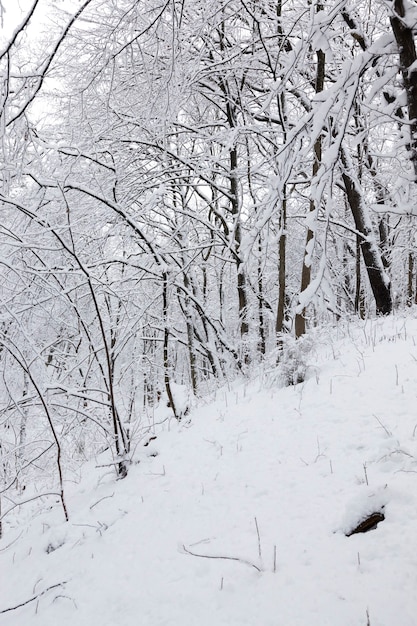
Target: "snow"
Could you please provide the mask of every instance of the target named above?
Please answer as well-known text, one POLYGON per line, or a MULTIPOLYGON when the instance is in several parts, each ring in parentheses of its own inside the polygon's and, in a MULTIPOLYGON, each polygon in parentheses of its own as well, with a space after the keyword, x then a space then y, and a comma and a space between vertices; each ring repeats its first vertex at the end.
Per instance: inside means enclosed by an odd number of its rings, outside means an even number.
POLYGON ((417 319, 396 316, 324 328, 310 333, 304 382, 283 388, 281 370, 271 366, 251 378, 217 391, 210 401, 194 401, 190 414, 180 423, 166 420, 149 445, 137 448, 127 479, 117 481, 105 455, 82 468, 80 481, 66 480, 65 489, 70 521, 66 524, 56 498, 46 499, 43 512, 25 505, 4 518, 5 532, 0 545, 0 611, 38 597, 20 608, 0 614, 0 626, 137 626, 349 626, 369 623, 373 626, 416 625, 417 540, 417 441, 416 437, 417 319), (346 536, 367 514, 383 510, 386 518, 371 532, 346 536))

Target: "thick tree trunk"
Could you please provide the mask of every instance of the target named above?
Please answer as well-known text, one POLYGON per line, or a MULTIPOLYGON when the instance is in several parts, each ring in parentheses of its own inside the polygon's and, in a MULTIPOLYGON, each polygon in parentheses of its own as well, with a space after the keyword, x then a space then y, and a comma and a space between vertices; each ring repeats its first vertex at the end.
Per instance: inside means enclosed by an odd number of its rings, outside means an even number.
POLYGON ((355 310, 358 314, 361 319, 364 319, 365 315, 365 306, 364 299, 362 291, 361 270, 361 238, 358 234, 356 237, 356 247, 355 270, 356 275, 355 286, 355 310))
MULTIPOLYGON (((278 299, 275 331, 277 338, 277 345, 280 351, 282 347, 282 334, 284 330, 286 295, 286 250, 287 236, 286 232, 287 224, 287 184, 283 185, 283 196, 280 214, 280 219, 279 223, 280 233, 278 248, 278 261, 279 265, 278 274, 278 299)), ((283 134, 283 142, 287 143, 287 117, 285 91, 277 97, 277 107, 279 112, 283 134)), ((277 6, 278 28, 278 33, 280 42, 285 44, 284 32, 282 26, 282 0, 278 0, 277 6)), ((276 78, 275 71, 274 78, 276 78)))
POLYGON ((412 28, 407 22, 406 17, 406 11, 403 0, 394 0, 393 5, 394 16, 390 18, 391 25, 398 47, 400 62, 400 66, 404 87, 406 92, 410 134, 410 142, 409 146, 410 158, 413 166, 415 181, 417 183, 417 63, 416 65, 417 57, 416 50, 412 28))
MULTIPOLYGON (((244 265, 240 256, 240 250, 242 239, 242 233, 239 212, 240 214, 239 187, 237 177, 238 156, 236 147, 230 150, 230 172, 229 176, 230 184, 231 206, 230 212, 235 220, 234 231, 234 244, 237 273, 237 284, 239 313, 240 333, 242 341, 246 340, 249 328, 247 317, 247 305, 248 307, 246 276, 244 265)), ((228 112, 229 124, 233 127, 234 114, 228 112)), ((244 360, 247 360, 248 356, 245 352, 244 360)))
POLYGON ((360 192, 359 187, 355 180, 348 153, 341 147, 341 159, 344 170, 342 174, 344 184, 347 197, 352 213, 357 231, 362 234, 362 238, 360 244, 365 265, 376 304, 376 308, 377 314, 386 315, 392 312, 392 301, 389 278, 385 271, 380 252, 377 245, 370 220, 360 192))
MULTIPOLYGON (((410 142, 407 147, 409 152, 409 156, 413 167, 414 178, 414 182, 417 183, 417 56, 413 32, 410 22, 407 23, 407 13, 403 0, 393 0, 393 7, 394 15, 390 19, 391 25, 398 48, 400 63, 400 69, 407 98, 408 120, 410 136, 410 142)), ((413 254, 411 251, 408 256, 408 273, 407 296, 407 304, 411 305, 413 301, 413 279, 414 261, 413 254)), ((414 27, 414 19, 412 24, 414 27)))
POLYGON ((278 337, 284 330, 285 307, 286 285, 286 223, 287 201, 285 194, 286 190, 284 186, 284 197, 282 203, 280 219, 280 233, 278 254, 279 256, 278 284, 278 301, 276 323, 276 332, 278 337))
POLYGON ((413 277, 414 273, 414 261, 412 252, 409 252, 408 257, 408 264, 407 273, 408 277, 407 284, 407 300, 406 302, 407 306, 411 306, 413 303, 413 295, 414 281, 413 277))

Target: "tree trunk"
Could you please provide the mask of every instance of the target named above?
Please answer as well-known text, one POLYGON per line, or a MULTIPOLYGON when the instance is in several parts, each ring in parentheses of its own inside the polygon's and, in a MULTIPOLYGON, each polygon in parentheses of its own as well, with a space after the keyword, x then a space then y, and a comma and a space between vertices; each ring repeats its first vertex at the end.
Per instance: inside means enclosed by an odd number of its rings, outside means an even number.
MULTIPOLYGON (((234 233, 234 243, 237 273, 237 284, 239 315, 240 333, 243 343, 247 336, 249 329, 247 318, 247 290, 245 269, 240 254, 240 250, 242 239, 242 235, 240 219, 240 214, 239 189, 237 177, 237 165, 238 161, 237 150, 235 147, 230 150, 230 175, 231 214, 235 218, 234 233)), ((234 116, 228 112, 229 124, 234 116)), ((246 361, 248 356, 243 346, 245 352, 244 359, 246 361)))
POLYGON ((168 315, 168 277, 165 271, 162 276, 163 282, 163 290, 162 295, 164 332, 163 339, 163 359, 164 379, 164 383, 169 403, 175 417, 179 422, 180 417, 176 409, 175 401, 172 392, 170 374, 169 351, 169 338, 168 315))
POLYGON ((355 287, 355 310, 358 314, 361 319, 364 319, 365 315, 365 306, 364 299, 362 291, 361 278, 361 238, 358 234, 356 237, 356 246, 355 269, 356 276, 355 287))
POLYGON ((393 4, 394 16, 390 18, 391 25, 398 47, 400 62, 400 66, 404 87, 406 92, 410 134, 410 143, 408 147, 413 168, 414 174, 414 181, 417 182, 417 69, 416 65, 417 57, 413 33, 412 29, 406 24, 406 12, 403 0, 394 0, 393 4))
POLYGON ((407 306, 411 306, 413 303, 413 294, 414 282, 413 278, 414 270, 414 264, 413 253, 410 251, 408 254, 408 268, 407 272, 408 276, 407 287, 407 303, 406 301, 407 306))
POLYGON ((392 312, 392 301, 389 278, 385 271, 380 252, 376 243, 369 217, 360 192, 359 187, 354 178, 353 171, 347 151, 342 146, 341 151, 341 159, 344 169, 342 173, 343 180, 347 197, 352 213, 357 231, 362 235, 360 245, 365 265, 376 304, 376 313, 384 316, 392 312))
POLYGON ((286 228, 287 208, 286 189, 284 185, 284 197, 282 203, 280 219, 280 233, 278 253, 279 257, 278 284, 278 301, 276 323, 276 333, 278 337, 284 330, 285 307, 286 287, 286 228))
MULTIPOLYGON (((309 228, 307 232, 305 250, 305 254, 303 262, 300 293, 304 292, 310 284, 311 280, 311 262, 310 243, 314 236, 313 231, 309 228)), ((316 82, 315 89, 316 93, 323 92, 325 75, 325 53, 321 50, 317 50, 317 61, 316 82)), ((314 144, 314 159, 312 171, 312 178, 315 177, 320 167, 322 155, 322 135, 320 134, 314 144)), ((296 314, 295 321, 295 337, 299 338, 306 332, 306 319, 305 321, 306 306, 301 312, 296 314)), ((316 200, 311 197, 310 204, 310 212, 316 211, 316 200)), ((318 5, 318 11, 322 10, 322 5, 318 5)))
POLYGON ((265 317, 263 297, 264 290, 263 277, 263 254, 262 237, 259 233, 258 240, 258 252, 259 256, 257 266, 258 295, 258 309, 259 331, 259 340, 258 345, 260 354, 263 358, 266 353, 266 338, 265 317))

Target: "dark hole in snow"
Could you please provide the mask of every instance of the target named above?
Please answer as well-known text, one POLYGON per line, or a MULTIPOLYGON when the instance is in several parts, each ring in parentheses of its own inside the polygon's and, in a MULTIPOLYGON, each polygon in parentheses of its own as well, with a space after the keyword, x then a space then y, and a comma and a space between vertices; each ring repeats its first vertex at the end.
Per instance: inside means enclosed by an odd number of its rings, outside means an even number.
POLYGON ((385 516, 382 511, 378 511, 369 515, 364 519, 352 530, 346 534, 347 538, 354 534, 367 532, 376 528, 379 523, 385 520, 385 516))

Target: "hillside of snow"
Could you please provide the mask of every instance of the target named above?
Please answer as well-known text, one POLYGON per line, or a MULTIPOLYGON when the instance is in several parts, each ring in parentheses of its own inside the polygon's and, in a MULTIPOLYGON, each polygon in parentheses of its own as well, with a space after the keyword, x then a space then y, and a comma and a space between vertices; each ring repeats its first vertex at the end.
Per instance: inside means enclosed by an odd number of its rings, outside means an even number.
POLYGON ((311 332, 304 382, 284 388, 280 370, 273 367, 254 374, 250 382, 240 382, 195 405, 182 423, 167 419, 153 434, 156 438, 136 450, 127 478, 118 482, 105 454, 83 467, 79 482, 66 480, 65 485, 70 522, 66 523, 56 498, 44 499, 43 508, 17 507, 4 519, 4 536, 0 544, 0 626, 376 626, 414 626, 417 622, 417 319, 396 316, 311 332), (377 511, 386 518, 373 530, 348 536, 364 518, 377 511))

